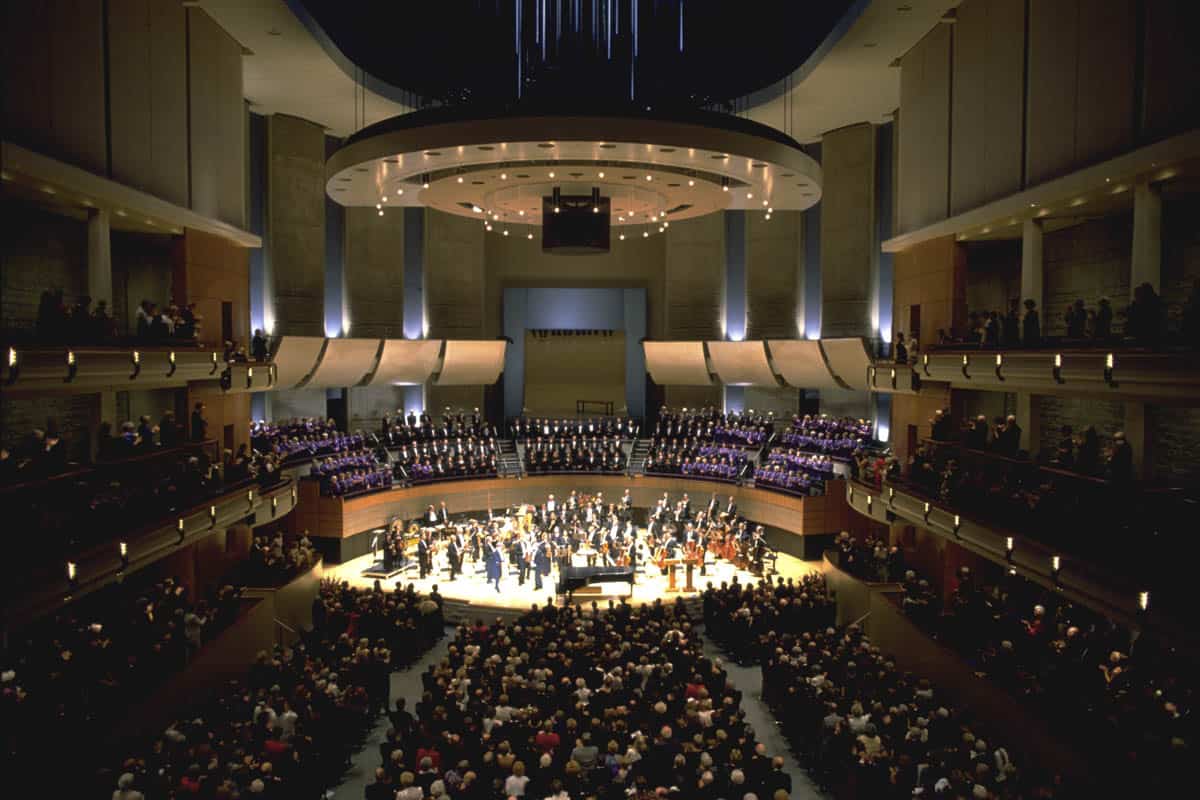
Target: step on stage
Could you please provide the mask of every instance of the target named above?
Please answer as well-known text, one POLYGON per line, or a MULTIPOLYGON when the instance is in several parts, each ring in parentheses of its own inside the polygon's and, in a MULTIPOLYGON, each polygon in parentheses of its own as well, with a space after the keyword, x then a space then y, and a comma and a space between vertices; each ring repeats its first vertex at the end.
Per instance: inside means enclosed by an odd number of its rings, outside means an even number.
MULTIPOLYGON (((564 598, 555 594, 561 578, 558 568, 543 578, 542 590, 537 590, 532 575, 521 586, 515 569, 507 570, 501 580, 499 592, 486 581, 482 564, 466 560, 462 573, 454 581, 448 580, 448 570, 443 563, 425 579, 420 579, 415 567, 384 575, 382 562, 369 555, 326 568, 324 577, 349 583, 359 588, 370 588, 376 579, 385 583, 385 588, 391 589, 397 582, 405 586, 411 583, 421 593, 430 591, 435 584, 445 599, 468 604, 477 610, 519 611, 527 609, 534 603, 543 604, 549 600, 560 606, 564 598)), ((668 578, 654 565, 639 565, 633 586, 625 582, 590 583, 574 590, 574 602, 579 603, 624 598, 632 603, 674 602, 676 598, 698 598, 708 582, 715 584, 736 579, 743 583, 757 583, 760 578, 725 561, 707 564, 707 576, 694 575, 695 592, 682 591, 684 581, 681 574, 673 591, 668 578)), ((799 577, 818 570, 816 562, 806 562, 780 553, 776 575, 787 577, 799 577)))

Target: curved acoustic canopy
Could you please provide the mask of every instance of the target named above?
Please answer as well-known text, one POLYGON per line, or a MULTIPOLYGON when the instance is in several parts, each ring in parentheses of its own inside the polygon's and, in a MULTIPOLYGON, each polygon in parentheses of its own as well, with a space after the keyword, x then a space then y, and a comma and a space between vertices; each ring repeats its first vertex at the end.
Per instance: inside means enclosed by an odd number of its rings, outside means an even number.
POLYGON ((643 343, 647 370, 656 384, 663 385, 712 385, 712 379, 708 369, 703 342, 655 342, 647 341, 643 343))
POLYGON ((383 343, 378 365, 367 385, 422 385, 436 370, 443 343, 442 339, 426 340, 386 339, 383 343))
POLYGON ((380 339, 333 338, 328 340, 323 357, 306 386, 310 388, 334 388, 356 386, 375 368, 380 347, 380 339))
POLYGON ((714 371, 723 384, 730 385, 778 387, 779 383, 769 364, 763 341, 708 341, 707 348, 714 371))
POLYGON ((848 388, 856 390, 865 390, 869 389, 868 370, 873 361, 862 337, 835 339, 820 339, 820 346, 832 371, 848 388))
POLYGON ((284 336, 280 340, 272 361, 276 366, 276 381, 275 385, 277 389, 287 389, 294 388, 312 372, 324 348, 326 340, 321 337, 284 336))
POLYGON ((451 340, 446 342, 441 370, 435 381, 436 385, 487 385, 495 383, 503 370, 507 341, 501 340, 473 341, 451 340))
POLYGON ((818 340, 767 340, 767 345, 773 365, 787 385, 798 388, 811 389, 844 388, 830 371, 818 340))

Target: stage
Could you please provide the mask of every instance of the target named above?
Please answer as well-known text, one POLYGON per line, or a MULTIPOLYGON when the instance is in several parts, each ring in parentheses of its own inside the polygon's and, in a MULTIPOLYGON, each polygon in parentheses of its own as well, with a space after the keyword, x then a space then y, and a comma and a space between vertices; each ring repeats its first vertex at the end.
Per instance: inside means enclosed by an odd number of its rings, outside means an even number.
MULTIPOLYGON (((398 582, 402 585, 413 584, 418 592, 427 593, 435 585, 446 600, 469 605, 472 610, 513 612, 527 610, 532 603, 544 604, 548 599, 561 605, 562 599, 554 595, 559 575, 557 567, 544 579, 542 591, 535 590, 532 576, 521 586, 515 571, 507 571, 501 581, 499 592, 485 581, 482 564, 467 560, 464 564, 464 573, 452 581, 448 580, 448 570, 443 562, 435 563, 436 571, 422 581, 415 568, 403 571, 381 583, 389 590, 398 582)), ((677 572, 677 591, 670 591, 668 578, 654 565, 640 566, 633 589, 626 583, 600 583, 574 593, 574 602, 588 604, 594 600, 606 603, 610 599, 625 598, 636 605, 658 601, 673 602, 677 597, 698 598, 708 582, 718 585, 735 577, 742 583, 756 583, 760 579, 726 560, 708 563, 706 576, 701 576, 698 569, 694 572, 693 583, 697 591, 691 592, 681 591, 686 580, 682 567, 677 572)), ((347 582, 356 587, 371 588, 375 579, 362 575, 376 560, 369 554, 344 563, 325 567, 324 577, 347 582)), ((778 558, 775 575, 797 578, 820 570, 819 562, 809 562, 781 553, 778 558)))

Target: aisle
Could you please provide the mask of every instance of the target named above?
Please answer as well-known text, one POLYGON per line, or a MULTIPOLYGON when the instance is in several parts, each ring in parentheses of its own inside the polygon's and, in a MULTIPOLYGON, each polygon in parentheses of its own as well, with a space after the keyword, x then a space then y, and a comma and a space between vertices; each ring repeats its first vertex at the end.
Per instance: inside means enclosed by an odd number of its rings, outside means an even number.
POLYGON ((762 687, 761 670, 758 666, 744 667, 725 656, 717 644, 705 636, 704 643, 704 653, 711 658, 720 659, 731 681, 742 693, 742 708, 759 741, 765 744, 767 753, 772 756, 782 756, 784 760, 784 769, 792 778, 791 800, 832 800, 809 777, 806 771, 798 765, 788 748, 787 743, 775 722, 775 718, 761 699, 762 687))
MULTIPOLYGON (((336 800, 362 800, 366 786, 374 782, 374 771, 380 765, 378 745, 384 741, 390 724, 387 716, 382 716, 367 738, 362 750, 352 757, 351 765, 340 785, 333 790, 332 797, 336 800)), ((446 635, 419 660, 406 668, 391 674, 389 711, 394 707, 395 701, 401 697, 407 698, 409 710, 413 709, 422 694, 421 676, 431 664, 441 660, 446 654, 455 634, 455 627, 447 626, 446 635)))

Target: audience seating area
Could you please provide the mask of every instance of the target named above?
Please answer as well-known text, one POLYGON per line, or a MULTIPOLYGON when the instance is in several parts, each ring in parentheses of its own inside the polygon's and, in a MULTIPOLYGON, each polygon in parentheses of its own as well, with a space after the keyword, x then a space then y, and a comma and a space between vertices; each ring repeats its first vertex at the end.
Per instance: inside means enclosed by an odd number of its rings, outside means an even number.
POLYGON ((461 626, 447 657, 424 675, 425 693, 412 714, 403 709, 392 716, 394 731, 381 747, 382 762, 371 797, 452 797, 458 800, 488 800, 505 797, 634 798, 672 797, 711 800, 721 797, 787 798, 792 780, 756 741, 739 708, 741 696, 720 664, 704 656, 701 639, 682 603, 639 606, 609 603, 608 608, 538 606, 515 622, 461 626))
POLYGON ((986 724, 955 708, 929 681, 903 671, 865 637, 857 626, 835 630, 822 576, 813 576, 790 586, 725 586, 705 592, 706 616, 731 634, 736 653, 753 653, 762 668, 764 700, 771 706, 796 754, 815 778, 838 798, 904 798, 911 797, 1028 798, 1053 795, 1054 781, 1026 761, 1015 743, 996 742, 987 735, 986 724))
POLYGON ((868 582, 899 582, 903 592, 893 596, 906 615, 930 636, 960 654, 978 677, 986 678, 1033 711, 1078 748, 1095 753, 1127 770, 1132 782, 1125 790, 1136 793, 1147 791, 1146 778, 1164 789, 1184 779, 1186 745, 1195 740, 1196 726, 1189 712, 1195 697, 1194 659, 1171 645, 1127 629, 1028 580, 997 567, 987 569, 988 578, 962 566, 955 576, 945 606, 929 581, 906 564, 902 552, 876 538, 855 539, 844 533, 838 540, 838 568, 868 582))

